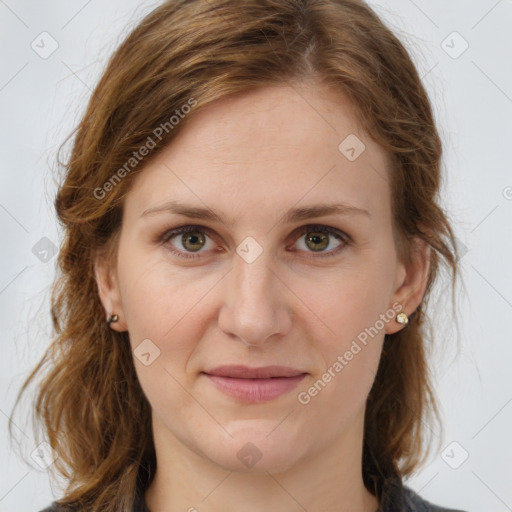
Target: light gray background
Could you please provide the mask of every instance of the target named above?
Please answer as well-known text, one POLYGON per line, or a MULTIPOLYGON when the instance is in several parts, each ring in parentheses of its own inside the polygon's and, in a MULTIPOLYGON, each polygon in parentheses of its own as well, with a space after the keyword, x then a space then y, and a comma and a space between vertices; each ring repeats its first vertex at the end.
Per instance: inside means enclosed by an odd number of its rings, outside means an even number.
MULTIPOLYGON (((444 430, 440 452, 432 454, 427 465, 406 483, 432 502, 473 512, 504 512, 512 509, 512 396, 510 366, 512 351, 510 324, 512 317, 512 180, 510 148, 512 144, 512 1, 381 0, 370 2, 411 51, 433 101, 444 143, 446 180, 444 206, 449 210, 462 249, 468 249, 461 260, 465 289, 459 292, 459 310, 454 312, 440 306, 434 364, 436 389, 442 406, 444 430), (453 328, 453 314, 459 315, 460 333, 453 328), (456 353, 456 336, 460 337, 461 353, 456 353), (469 46, 460 56, 465 40, 469 46)), ((23 464, 8 446, 7 422, 18 387, 49 343, 48 291, 54 274, 56 258, 39 242, 44 236, 58 246, 59 234, 53 211, 55 156, 57 148, 74 127, 108 57, 122 35, 158 2, 127 0, 91 0, 41 1, 0 0, 0 145, 0 226, 1 254, 0 277, 0 315, 2 331, 0 420, 1 440, 0 510, 7 512, 36 512, 54 500, 47 472, 23 464), (33 42, 48 51, 51 41, 41 32, 46 31, 59 43, 55 53, 44 59, 30 47, 33 42)), ((19 432, 27 459, 35 447, 30 427, 17 412, 19 432)))

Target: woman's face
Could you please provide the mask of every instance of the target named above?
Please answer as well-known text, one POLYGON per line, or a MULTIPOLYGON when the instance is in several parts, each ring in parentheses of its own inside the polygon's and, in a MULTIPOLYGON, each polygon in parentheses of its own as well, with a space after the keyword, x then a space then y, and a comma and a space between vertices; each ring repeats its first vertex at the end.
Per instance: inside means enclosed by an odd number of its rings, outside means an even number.
POLYGON ((385 152, 360 130, 348 103, 323 86, 303 84, 265 88, 217 102, 193 116, 178 137, 137 176, 125 202, 117 261, 112 273, 97 272, 104 307, 120 316, 112 328, 128 331, 139 381, 152 407, 155 438, 171 447, 179 446, 227 469, 280 471, 306 460, 348 439, 361 440, 365 403, 377 370, 384 336, 403 328, 394 320, 400 309, 412 314, 424 294, 426 252, 421 264, 406 267, 398 262, 392 234, 389 174, 385 152), (253 368, 277 366, 289 368, 252 376, 227 370, 227 376, 212 377, 216 367, 235 365, 253 368), (195 226, 189 233, 172 233, 183 226, 195 226), (340 209, 329 212, 315 211, 336 205, 340 209))

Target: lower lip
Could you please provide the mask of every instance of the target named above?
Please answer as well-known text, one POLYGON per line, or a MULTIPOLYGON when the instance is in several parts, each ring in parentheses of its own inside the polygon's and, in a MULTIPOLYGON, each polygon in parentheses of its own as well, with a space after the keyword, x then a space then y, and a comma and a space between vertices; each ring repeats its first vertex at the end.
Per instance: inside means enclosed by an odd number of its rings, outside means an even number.
POLYGON ((248 379, 224 377, 215 375, 203 374, 222 392, 227 395, 246 402, 260 402, 272 400, 290 391, 297 386, 300 381, 306 376, 306 373, 291 377, 282 377, 255 379, 248 379))

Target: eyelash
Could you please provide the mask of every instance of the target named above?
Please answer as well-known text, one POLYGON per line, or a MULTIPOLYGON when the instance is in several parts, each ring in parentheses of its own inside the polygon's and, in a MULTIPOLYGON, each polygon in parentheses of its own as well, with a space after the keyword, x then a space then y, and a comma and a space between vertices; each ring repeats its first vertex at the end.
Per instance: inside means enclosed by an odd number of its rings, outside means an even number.
MULTIPOLYGON (((347 246, 351 245, 352 241, 351 237, 342 231, 323 225, 305 225, 294 232, 298 232, 297 240, 306 233, 311 232, 320 232, 326 234, 331 235, 344 244, 335 249, 325 253, 318 253, 314 256, 306 256, 310 259, 325 258, 336 256, 347 246)), ((158 242, 164 244, 173 238, 181 234, 200 232, 209 236, 211 229, 197 225, 186 225, 178 228, 165 231, 162 235, 158 237, 158 242)), ((200 252, 194 253, 188 253, 176 250, 171 244, 170 251, 177 256, 186 259, 194 259, 200 257, 200 252)))

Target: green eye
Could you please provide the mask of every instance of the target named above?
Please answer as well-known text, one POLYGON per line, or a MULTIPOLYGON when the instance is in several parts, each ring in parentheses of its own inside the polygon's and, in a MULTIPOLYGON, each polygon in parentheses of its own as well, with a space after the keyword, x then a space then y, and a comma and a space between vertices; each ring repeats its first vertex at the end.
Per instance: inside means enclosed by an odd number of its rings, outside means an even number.
POLYGON ((299 241, 303 236, 305 241, 304 252, 323 253, 312 256, 315 257, 325 257, 337 255, 343 247, 349 243, 349 237, 344 233, 336 229, 320 225, 300 227, 299 236, 299 241), (333 247, 333 239, 339 243, 333 247), (331 250, 326 251, 327 247, 331 250))

